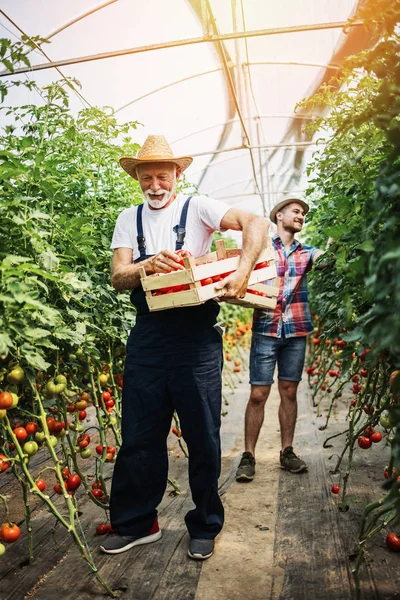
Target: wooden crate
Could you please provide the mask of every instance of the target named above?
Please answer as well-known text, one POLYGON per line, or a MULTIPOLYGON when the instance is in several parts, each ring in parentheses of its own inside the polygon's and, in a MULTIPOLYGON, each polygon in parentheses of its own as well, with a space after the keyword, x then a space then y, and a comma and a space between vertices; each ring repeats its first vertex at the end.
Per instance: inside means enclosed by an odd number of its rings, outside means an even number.
MULTIPOLYGON (((139 271, 148 306, 151 312, 179 307, 198 305, 218 296, 219 292, 215 288, 215 282, 207 285, 201 285, 202 280, 236 270, 239 263, 241 251, 240 249, 227 249, 223 240, 218 240, 216 244, 217 248, 216 252, 209 253, 199 258, 189 257, 184 259, 184 270, 163 274, 146 275, 145 269, 141 267, 139 271), (151 294, 163 288, 173 287, 179 285, 189 286, 189 289, 160 295, 151 294)), ((260 255, 257 264, 266 262, 267 266, 253 270, 249 280, 249 288, 259 291, 267 292, 270 298, 265 298, 248 292, 244 299, 226 299, 227 302, 258 308, 271 308, 275 306, 279 288, 264 285, 259 282, 276 278, 276 271, 274 259, 274 252, 270 240, 267 247, 260 255)))

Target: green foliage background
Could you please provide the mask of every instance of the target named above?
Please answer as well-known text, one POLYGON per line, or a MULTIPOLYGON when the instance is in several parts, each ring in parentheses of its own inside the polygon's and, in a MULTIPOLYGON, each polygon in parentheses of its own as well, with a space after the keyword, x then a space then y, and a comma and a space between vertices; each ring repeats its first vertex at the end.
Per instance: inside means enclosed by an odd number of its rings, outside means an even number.
POLYGON ((341 85, 338 92, 328 85, 306 103, 312 108, 330 108, 329 116, 311 125, 310 133, 316 131, 333 133, 324 149, 314 156, 314 162, 309 167, 311 182, 308 192, 314 207, 310 212, 307 238, 318 247, 324 247, 329 237, 334 239, 327 253, 332 260, 330 267, 313 275, 310 287, 313 310, 320 316, 328 336, 344 333, 344 340, 361 342, 359 353, 366 347, 372 347, 371 359, 384 352, 397 367, 400 363, 400 75, 400 39, 395 24, 400 22, 400 1, 389 2, 383 0, 379 2, 366 2, 360 15, 370 29, 378 28, 381 34, 380 42, 372 49, 349 59, 339 76, 341 85))

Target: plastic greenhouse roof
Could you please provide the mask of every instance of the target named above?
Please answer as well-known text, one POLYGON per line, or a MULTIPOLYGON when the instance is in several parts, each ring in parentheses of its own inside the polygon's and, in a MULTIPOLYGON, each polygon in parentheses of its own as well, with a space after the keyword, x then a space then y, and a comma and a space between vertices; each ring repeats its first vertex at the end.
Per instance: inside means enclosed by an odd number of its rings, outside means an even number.
MULTIPOLYGON (((305 135, 303 127, 313 115, 301 111, 294 115, 295 105, 329 79, 346 56, 372 44, 363 28, 355 26, 343 31, 343 23, 353 15, 358 3, 354 0, 251 0, 87 0, 54 1, 49 0, 2 0, 0 7, 1 37, 21 38, 21 33, 50 37, 51 43, 43 46, 47 58, 38 49, 30 54, 34 73, 25 72, 11 77, 32 77, 40 86, 60 78, 53 63, 57 63, 63 75, 77 78, 82 84, 81 95, 92 105, 113 107, 121 121, 136 120, 143 124, 134 134, 135 141, 142 143, 149 133, 164 133, 176 155, 192 155, 196 158, 187 171, 187 178, 199 186, 199 192, 259 214, 268 214, 271 207, 286 190, 300 192, 306 188, 305 167, 316 148, 316 142, 305 135)), ((36 92, 14 87, 7 100, 15 104, 41 101, 36 92)), ((76 95, 71 100, 72 111, 82 109, 82 100, 76 95)))

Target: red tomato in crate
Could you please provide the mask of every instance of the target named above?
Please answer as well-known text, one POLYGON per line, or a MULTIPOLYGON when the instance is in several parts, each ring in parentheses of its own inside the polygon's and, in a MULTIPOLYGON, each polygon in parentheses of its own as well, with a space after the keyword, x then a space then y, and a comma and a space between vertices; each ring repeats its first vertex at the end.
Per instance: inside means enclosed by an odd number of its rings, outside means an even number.
POLYGON ((175 252, 180 258, 179 263, 180 264, 183 266, 184 266, 184 258, 191 257, 192 255, 190 251, 181 249, 175 252))
POLYGON ((267 261, 263 261, 263 262, 256 264, 254 270, 259 270, 267 267, 268 266, 268 262, 267 261))
POLYGON ((213 278, 211 277, 210 277, 200 280, 201 286, 211 285, 213 282, 213 278))

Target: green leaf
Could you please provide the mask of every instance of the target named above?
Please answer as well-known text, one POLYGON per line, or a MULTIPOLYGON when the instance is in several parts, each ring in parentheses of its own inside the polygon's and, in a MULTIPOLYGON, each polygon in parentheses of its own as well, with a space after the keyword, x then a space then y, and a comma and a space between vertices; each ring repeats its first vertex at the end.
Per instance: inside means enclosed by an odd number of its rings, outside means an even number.
POLYGON ((31 328, 26 330, 26 336, 31 338, 40 339, 46 337, 50 335, 50 332, 47 330, 39 328, 31 328))
POLYGON ((373 240, 364 240, 359 246, 360 250, 367 252, 372 252, 375 250, 375 246, 372 241, 373 240))

